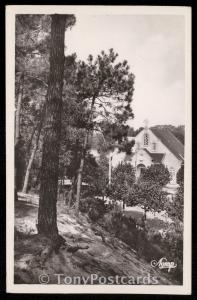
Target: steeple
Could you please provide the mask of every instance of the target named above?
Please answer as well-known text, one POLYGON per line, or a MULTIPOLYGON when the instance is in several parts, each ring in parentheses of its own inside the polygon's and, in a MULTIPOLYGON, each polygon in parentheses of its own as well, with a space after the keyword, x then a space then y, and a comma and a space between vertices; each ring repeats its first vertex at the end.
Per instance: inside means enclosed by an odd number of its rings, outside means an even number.
POLYGON ((148 129, 149 121, 150 120, 146 119, 144 121, 144 129, 148 130, 146 129, 148 129))

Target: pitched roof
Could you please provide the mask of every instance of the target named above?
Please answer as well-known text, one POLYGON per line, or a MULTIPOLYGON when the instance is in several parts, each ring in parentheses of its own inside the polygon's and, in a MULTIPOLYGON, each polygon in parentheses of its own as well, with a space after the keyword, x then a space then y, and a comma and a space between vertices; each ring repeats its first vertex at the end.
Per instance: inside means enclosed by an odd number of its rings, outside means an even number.
MULTIPOLYGON (((161 163, 163 158, 165 154, 163 153, 152 153, 150 152, 145 148, 142 149, 148 153, 148 154, 152 159, 153 163, 161 163)), ((126 153, 124 160, 126 162, 130 162, 132 158, 132 156, 135 154, 127 155, 126 153)))
POLYGON ((165 154, 163 153, 153 153, 149 152, 146 148, 142 149, 144 150, 149 154, 152 159, 153 162, 156 163, 161 163, 162 160, 165 154))
POLYGON ((184 160, 184 146, 174 135, 170 130, 166 129, 151 128, 150 130, 154 133, 168 149, 179 159, 184 160))

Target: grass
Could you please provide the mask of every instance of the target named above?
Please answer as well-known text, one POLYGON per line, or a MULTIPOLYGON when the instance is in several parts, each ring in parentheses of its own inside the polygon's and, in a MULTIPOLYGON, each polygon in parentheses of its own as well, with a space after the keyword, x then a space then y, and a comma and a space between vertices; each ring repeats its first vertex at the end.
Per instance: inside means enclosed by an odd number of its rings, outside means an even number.
MULTIPOLYGON (((163 221, 156 217, 152 219, 147 218, 147 225, 150 227, 156 229, 154 230, 158 230, 166 228, 167 225, 166 222, 163 221)), ((143 214, 142 212, 136 211, 125 211, 124 213, 125 215, 134 219, 137 221, 140 221, 141 217, 142 219, 143 214)))

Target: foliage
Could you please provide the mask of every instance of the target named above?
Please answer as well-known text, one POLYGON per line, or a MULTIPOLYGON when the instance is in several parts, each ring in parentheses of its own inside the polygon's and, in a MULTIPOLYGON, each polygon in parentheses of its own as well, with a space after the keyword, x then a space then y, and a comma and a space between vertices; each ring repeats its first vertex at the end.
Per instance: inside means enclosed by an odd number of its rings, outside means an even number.
MULTIPOLYGON (((103 228, 109 232, 111 236, 120 239, 128 245, 137 252, 139 257, 143 258, 150 263, 153 260, 157 260, 157 261, 163 257, 166 257, 168 261, 174 261, 177 266, 175 269, 173 269, 169 275, 181 283, 182 282, 183 262, 183 228, 177 223, 173 223, 169 226, 163 228, 163 235, 156 229, 152 227, 147 226, 145 227, 143 223, 136 222, 135 220, 130 217, 127 217, 121 210, 115 209, 117 210, 111 210, 105 214, 103 218, 99 219, 99 223, 103 228)), ((167 272, 167 270, 163 270, 162 272, 167 272)))
POLYGON ((178 221, 183 222, 184 204, 184 166, 182 163, 181 167, 177 173, 177 181, 179 185, 177 192, 172 202, 166 204, 166 210, 169 216, 173 218, 174 220, 178 221))
POLYGON ((177 175, 177 183, 179 184, 183 184, 184 182, 184 164, 182 164, 180 169, 178 170, 177 175))
POLYGON ((165 209, 170 217, 174 219, 176 221, 183 222, 184 204, 184 184, 183 186, 182 182, 178 188, 177 192, 173 201, 169 202, 166 203, 165 209))
POLYGON ((138 184, 134 184, 131 190, 127 204, 131 206, 133 205, 133 203, 140 205, 145 211, 145 214, 147 210, 148 211, 159 212, 163 210, 166 202, 166 196, 167 194, 163 191, 161 186, 158 184, 153 183, 149 182, 145 182, 140 182, 136 183, 138 184))
POLYGON ((167 129, 171 131, 180 142, 184 145, 185 128, 184 125, 180 125, 176 127, 177 126, 169 125, 156 125, 158 126, 154 126, 154 128, 163 129, 167 129))
POLYGON ((82 198, 80 202, 79 210, 84 213, 87 213, 89 217, 93 222, 97 222, 100 218, 102 218, 107 211, 107 207, 105 203, 102 199, 94 197, 89 197, 85 198, 82 198))
POLYGON ((129 201, 132 187, 135 181, 135 175, 134 168, 128 163, 126 164, 120 163, 117 167, 113 169, 112 174, 112 181, 110 189, 110 196, 115 200, 122 200, 123 202, 127 202, 129 201))
POLYGON ((104 217, 102 221, 102 226, 114 236, 120 239, 129 245, 134 248, 136 248, 136 245, 138 236, 138 232, 135 220, 130 217, 131 218, 124 216, 122 212, 117 208, 117 209, 110 210, 104 217))
MULTIPOLYGON (((24 75, 23 92, 20 129, 21 138, 23 142, 23 148, 19 149, 19 155, 21 159, 19 163, 22 167, 19 172, 21 187, 25 171, 25 167, 28 163, 32 149, 35 143, 35 135, 36 129, 40 121, 42 109, 45 103, 47 89, 47 85, 49 73, 49 53, 51 38, 50 33, 51 17, 48 15, 17 15, 16 18, 16 97, 17 99, 18 87, 18 78, 22 72, 24 75)), ((34 187, 38 186, 42 152, 43 131, 40 135, 40 140, 35 159, 31 170, 29 186, 31 188, 33 183, 34 187)), ((73 59, 74 55, 72 55, 65 58, 65 78, 67 79, 72 72, 73 59)), ((74 24, 75 20, 74 16, 70 15, 66 22, 66 29, 74 24)), ((69 86, 69 81, 66 86, 69 86)))
MULTIPOLYGON (((76 75, 74 84, 75 84, 78 99, 86 99, 88 112, 92 114, 92 112, 89 105, 93 98, 95 99, 94 106, 94 118, 103 117, 112 118, 113 121, 117 120, 121 123, 127 121, 128 118, 133 116, 132 110, 130 106, 133 94, 134 75, 129 72, 129 67, 127 61, 123 61, 122 63, 114 63, 118 55, 113 49, 110 49, 108 54, 103 51, 94 60, 92 55, 89 55, 87 63, 80 61, 78 63, 76 75)), ((91 127, 91 124, 87 125, 91 127)))
MULTIPOLYGON (((165 257, 166 257, 168 261, 172 261, 178 266, 174 269, 170 269, 172 270, 170 272, 172 277, 179 281, 178 282, 182 283, 183 277, 182 279, 183 273, 183 227, 184 226, 180 225, 180 222, 177 222, 169 224, 168 225, 164 230, 163 228, 163 234, 159 234, 159 232, 154 230, 153 228, 148 230, 148 240, 152 245, 156 245, 160 247, 163 251, 163 255, 158 258, 165 257)), ((145 254, 146 256, 146 252, 145 250, 145 254)))
POLYGON ((138 136, 137 135, 140 131, 144 129, 143 127, 139 127, 138 129, 134 130, 134 128, 130 127, 129 130, 128 135, 132 137, 138 136))
POLYGON ((111 123, 106 120, 104 120, 98 124, 98 126, 100 133, 95 136, 95 140, 97 140, 93 142, 97 145, 97 149, 100 153, 101 152, 109 153, 110 151, 114 152, 114 149, 118 149, 119 152, 123 151, 127 153, 127 154, 131 154, 131 151, 134 144, 134 141, 128 141, 129 127, 129 126, 122 123, 111 123))
POLYGON ((84 181, 89 184, 86 194, 94 196, 100 196, 104 198, 108 193, 108 160, 105 156, 101 156, 99 160, 96 161, 94 157, 92 155, 88 154, 86 158, 86 163, 84 169, 84 181))
POLYGON ((164 187, 170 180, 170 174, 167 168, 162 164, 152 164, 152 165, 143 170, 142 174, 140 178, 140 181, 143 181, 156 184, 160 186, 160 187, 164 187))

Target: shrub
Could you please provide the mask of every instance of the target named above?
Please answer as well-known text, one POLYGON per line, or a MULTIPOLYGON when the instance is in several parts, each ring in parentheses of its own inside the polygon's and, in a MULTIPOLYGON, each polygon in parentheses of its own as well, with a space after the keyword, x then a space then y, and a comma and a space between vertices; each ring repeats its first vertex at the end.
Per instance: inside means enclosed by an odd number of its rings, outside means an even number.
POLYGON ((93 197, 89 197, 81 199, 80 203, 79 210, 84 213, 87 213, 90 219, 95 222, 99 220, 107 211, 107 206, 105 203, 105 201, 99 198, 93 197))
MULTIPOLYGON (((169 275, 181 283, 182 281, 182 275, 183 259, 182 255, 183 251, 183 246, 182 227, 178 225, 179 223, 170 226, 168 229, 164 230, 165 234, 163 235, 157 230, 153 228, 149 228, 144 226, 143 222, 139 223, 130 217, 125 216, 123 212, 117 210, 113 210, 104 215, 102 219, 102 224, 105 229, 113 235, 124 242, 137 251, 139 257, 143 258, 150 263, 153 260, 157 260, 157 261, 163 257, 166 257, 168 261, 174 261, 177 265, 176 269, 172 269, 169 275)), ((165 272, 168 270, 164 269, 163 271, 165 272)))
POLYGON ((129 218, 124 215, 122 211, 119 211, 118 208, 107 213, 104 217, 102 221, 102 224, 105 229, 116 237, 120 239, 132 247, 135 248, 137 239, 138 232, 136 224, 136 221, 130 217, 129 218))
POLYGON ((121 200, 125 203, 128 199, 130 191, 135 181, 135 172, 133 166, 130 165, 132 164, 126 163, 124 164, 120 163, 117 167, 113 169, 112 176, 112 182, 110 188, 110 196, 115 200, 121 200))
POLYGON ((164 187, 170 180, 170 174, 167 168, 162 164, 153 164, 145 169, 144 169, 142 174, 140 180, 143 181, 159 185, 162 187, 164 187))

